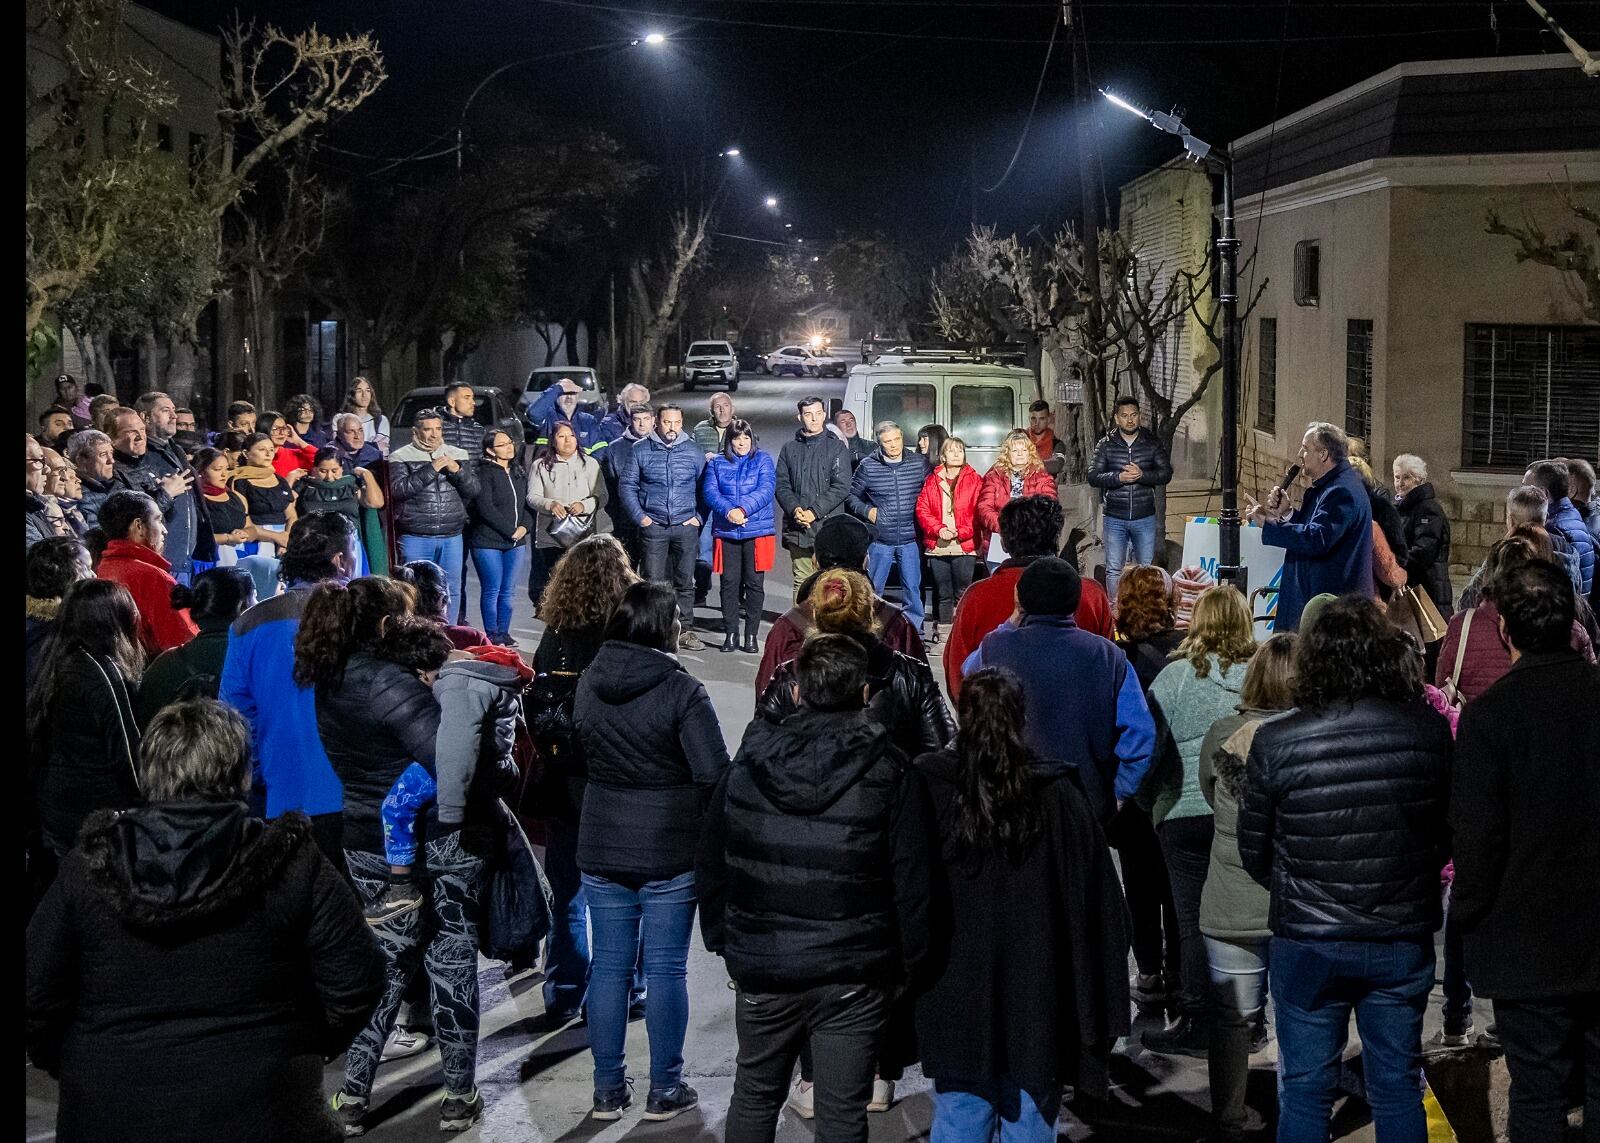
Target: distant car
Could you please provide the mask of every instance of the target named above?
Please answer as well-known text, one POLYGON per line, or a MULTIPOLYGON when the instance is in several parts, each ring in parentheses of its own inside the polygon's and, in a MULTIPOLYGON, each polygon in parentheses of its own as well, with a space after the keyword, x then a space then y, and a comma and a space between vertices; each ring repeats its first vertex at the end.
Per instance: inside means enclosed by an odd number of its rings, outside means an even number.
POLYGON ((699 382, 723 383, 729 392, 737 391, 739 379, 739 362, 732 345, 726 341, 696 341, 689 346, 683 361, 683 391, 692 391, 699 382))
MULTIPOLYGON (((509 434, 520 449, 526 437, 521 419, 507 394, 498 387, 474 387, 476 402, 474 419, 487 428, 497 428, 509 434)), ((413 389, 403 396, 391 417, 396 448, 410 441, 409 432, 421 410, 443 407, 445 390, 438 385, 413 389)))
POLYGON ((604 411, 605 399, 600 386, 597 370, 591 367, 571 366, 547 366, 532 369, 516 401, 517 410, 525 416, 528 407, 551 386, 567 378, 580 387, 580 407, 586 407, 598 415, 604 411))
POLYGON ((748 345, 738 347, 737 354, 738 361, 741 371, 758 372, 766 372, 765 365, 765 357, 757 347, 748 345))
POLYGON ((807 345, 791 345, 778 348, 766 356, 766 370, 775 376, 843 377, 847 375, 849 365, 844 359, 817 352, 807 345))

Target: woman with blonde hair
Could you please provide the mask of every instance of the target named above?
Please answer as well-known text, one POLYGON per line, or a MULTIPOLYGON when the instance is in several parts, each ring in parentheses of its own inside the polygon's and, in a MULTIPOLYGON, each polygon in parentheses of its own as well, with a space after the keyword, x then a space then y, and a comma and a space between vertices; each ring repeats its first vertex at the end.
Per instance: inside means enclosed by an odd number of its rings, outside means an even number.
POLYGON ((1165 859, 1177 914, 1180 974, 1176 1003, 1179 1015, 1173 1027, 1144 1036, 1145 1046, 1152 1051, 1203 1056, 1209 1047, 1210 1021, 1207 961, 1199 927, 1200 900, 1213 842, 1213 812, 1202 795, 1199 778, 1200 752, 1205 735, 1218 719, 1233 712, 1238 705, 1248 665, 1256 649, 1251 616, 1243 596, 1229 585, 1206 589, 1197 599, 1190 628, 1174 654, 1174 661, 1163 670, 1149 689, 1152 709, 1167 728, 1173 755, 1158 763, 1150 785, 1154 800, 1152 815, 1165 859))
POLYGON ((1055 480, 1045 468, 1032 439, 1025 430, 1017 429, 1008 433, 1001 443, 996 459, 984 477, 977 504, 976 545, 978 558, 987 560, 991 537, 999 532, 999 518, 1002 509, 1013 499, 1036 495, 1056 498, 1055 480))

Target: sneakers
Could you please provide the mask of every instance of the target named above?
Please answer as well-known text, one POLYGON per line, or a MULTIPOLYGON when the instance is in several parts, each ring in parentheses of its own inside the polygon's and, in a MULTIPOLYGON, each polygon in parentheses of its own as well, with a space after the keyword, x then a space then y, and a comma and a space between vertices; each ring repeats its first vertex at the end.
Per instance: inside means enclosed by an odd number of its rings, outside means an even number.
POLYGON ((1464 1048, 1472 1045, 1474 1034, 1474 1026, 1470 1021, 1458 1030, 1453 1030, 1447 1026, 1441 1033, 1439 1039, 1440 1046, 1446 1048, 1464 1048))
POLYGON ((644 1019, 646 1014, 646 997, 641 997, 631 1000, 627 1012, 627 1018, 630 1023, 644 1019))
POLYGON ((622 1113, 632 1105, 631 1080, 625 1080, 623 1086, 609 1093, 595 1092, 591 1118, 598 1121, 611 1121, 620 1120, 622 1113))
POLYGON ((1209 1030, 1205 1025, 1184 1014, 1167 1028, 1145 1033, 1141 1040, 1146 1050, 1159 1054, 1185 1056, 1195 1058, 1207 1058, 1209 1050, 1209 1030))
POLYGON ((420 908, 422 901, 421 889, 413 880, 389 881, 378 899, 364 908, 364 916, 368 926, 379 926, 420 908))
POLYGON ((1160 1007, 1166 1003, 1167 994, 1161 973, 1153 974, 1135 974, 1130 983, 1130 996, 1134 1003, 1142 1008, 1160 1007))
POLYGON ((427 1049, 431 1042, 431 1037, 427 1032, 408 1029, 397 1025, 388 1036, 381 1053, 380 1060, 384 1062, 411 1057, 420 1053, 427 1049))
POLYGON ((471 1093, 465 1097, 452 1095, 447 1092, 441 1104, 440 1117, 440 1130, 444 1132, 457 1132, 466 1130, 478 1122, 483 1116, 484 1104, 481 1092, 475 1086, 471 1093))
POLYGON ((366 1129, 365 1120, 368 1109, 368 1101, 355 1099, 347 1096, 341 1091, 333 1095, 330 1106, 333 1116, 347 1138, 363 1135, 366 1129))
POLYGON ((684 1112, 695 1108, 698 1104, 698 1094, 692 1087, 685 1083, 680 1082, 672 1087, 659 1090, 652 1090, 648 1096, 646 1109, 642 1116, 645 1121, 662 1121, 669 1120, 684 1112))
POLYGON ((797 1078, 787 1098, 786 1106, 800 1118, 806 1120, 812 1120, 815 1114, 814 1099, 814 1086, 804 1085, 804 1081, 797 1078))
POLYGON ((871 1098, 866 1110, 870 1113, 888 1112, 894 1101, 895 1091, 895 1082, 874 1078, 871 1098))
POLYGON ((688 650, 695 651, 702 650, 704 646, 693 631, 685 631, 680 635, 678 646, 680 650, 688 650))

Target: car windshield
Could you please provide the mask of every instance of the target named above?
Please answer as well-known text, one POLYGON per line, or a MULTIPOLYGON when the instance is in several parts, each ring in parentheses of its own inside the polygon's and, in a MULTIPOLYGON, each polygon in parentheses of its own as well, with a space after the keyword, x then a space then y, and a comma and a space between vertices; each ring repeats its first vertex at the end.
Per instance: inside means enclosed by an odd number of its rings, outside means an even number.
MULTIPOLYGON (((408 428, 412 426, 419 411, 424 409, 441 408, 444 403, 442 391, 429 394, 409 394, 403 398, 392 420, 396 428, 408 428)), ((496 420, 494 403, 491 395, 483 390, 476 390, 476 405, 473 419, 486 426, 494 424, 496 420)))
POLYGON ((731 349, 724 343, 698 342, 690 345, 686 356, 731 356, 731 349))
POLYGON ((533 371, 532 388, 543 390, 567 377, 584 388, 592 388, 593 371, 587 368, 538 368, 533 371))

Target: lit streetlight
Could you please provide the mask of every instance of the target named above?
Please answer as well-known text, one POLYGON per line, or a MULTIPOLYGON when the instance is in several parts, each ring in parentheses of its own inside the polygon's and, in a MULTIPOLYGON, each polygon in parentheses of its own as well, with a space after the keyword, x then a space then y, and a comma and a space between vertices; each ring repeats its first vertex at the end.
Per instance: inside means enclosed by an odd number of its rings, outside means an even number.
POLYGON ((779 200, 773 196, 769 196, 765 198, 765 206, 774 210, 779 204, 779 200))
POLYGON ((654 46, 662 46, 666 41, 666 36, 659 32, 651 32, 644 37, 644 41, 647 45, 654 46))
POLYGON ((1166 114, 1139 105, 1101 88, 1101 94, 1114 105, 1146 120, 1159 130, 1178 137, 1189 157, 1221 177, 1223 209, 1215 248, 1220 270, 1219 302, 1222 310, 1221 354, 1223 379, 1221 460, 1222 502, 1220 516, 1218 580, 1247 593, 1247 570, 1240 565, 1240 522, 1237 506, 1238 461, 1237 456, 1238 407, 1240 390, 1239 361, 1240 334, 1237 318, 1237 253, 1240 244, 1236 234, 1232 155, 1226 148, 1217 149, 1194 136, 1184 122, 1178 109, 1166 114))
POLYGON ((735 147, 719 152, 719 157, 739 157, 741 153, 740 149, 735 147))

